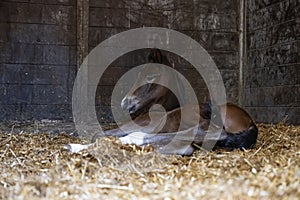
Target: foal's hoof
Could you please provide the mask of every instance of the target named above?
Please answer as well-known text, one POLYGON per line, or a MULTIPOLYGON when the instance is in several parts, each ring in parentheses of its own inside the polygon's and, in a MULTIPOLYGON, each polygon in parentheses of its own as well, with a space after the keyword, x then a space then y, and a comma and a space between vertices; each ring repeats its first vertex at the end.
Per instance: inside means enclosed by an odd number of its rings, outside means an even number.
POLYGON ((134 132, 126 136, 119 138, 122 144, 131 144, 140 145, 144 145, 144 138, 146 134, 147 133, 139 132, 134 132))
POLYGON ((63 147, 73 153, 77 153, 83 150, 87 149, 92 145, 90 144, 85 145, 79 144, 75 144, 71 143, 66 145, 63 147))

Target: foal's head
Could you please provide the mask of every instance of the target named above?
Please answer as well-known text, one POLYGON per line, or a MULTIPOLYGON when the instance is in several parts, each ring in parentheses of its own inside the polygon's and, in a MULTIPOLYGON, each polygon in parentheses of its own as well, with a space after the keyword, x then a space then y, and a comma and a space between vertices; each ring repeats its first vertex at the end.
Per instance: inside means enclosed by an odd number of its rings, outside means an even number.
POLYGON ((161 104, 165 109, 167 111, 171 110, 180 106, 179 102, 173 92, 163 85, 178 84, 174 82, 178 81, 173 73, 168 73, 159 66, 154 63, 157 63, 171 66, 168 60, 162 53, 159 49, 152 49, 148 57, 148 63, 153 63, 149 66, 145 66, 139 73, 136 81, 133 86, 128 93, 123 99, 121 103, 122 110, 127 110, 133 119, 140 114, 148 112, 152 105, 157 104, 161 104))

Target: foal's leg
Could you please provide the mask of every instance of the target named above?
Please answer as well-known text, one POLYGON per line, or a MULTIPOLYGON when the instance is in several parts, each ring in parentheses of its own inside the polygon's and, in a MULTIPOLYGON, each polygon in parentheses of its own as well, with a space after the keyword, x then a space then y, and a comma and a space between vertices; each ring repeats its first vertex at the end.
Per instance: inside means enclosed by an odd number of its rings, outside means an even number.
POLYGON ((193 127, 183 131, 174 132, 168 133, 164 133, 152 134, 141 132, 134 132, 124 137, 119 138, 123 144, 135 144, 141 146, 149 144, 149 145, 153 146, 155 150, 161 153, 166 154, 190 155, 191 155, 195 149, 192 145, 192 143, 202 143, 206 141, 214 141, 223 140, 226 136, 217 131, 211 132, 207 132, 197 126, 193 127))
POLYGON ((192 144, 192 139, 187 139, 183 141, 176 139, 176 135, 179 134, 175 132, 173 133, 166 133, 150 134, 142 132, 134 132, 124 137, 119 138, 123 144, 134 144, 139 146, 150 145, 155 149, 155 151, 165 154, 189 155, 193 154, 194 148, 191 144, 192 144))
POLYGON ((163 127, 164 123, 167 118, 167 114, 163 112, 151 112, 150 117, 148 114, 144 114, 138 117, 132 121, 125 123, 119 127, 114 129, 108 130, 101 133, 100 132, 94 135, 92 141, 93 142, 95 142, 97 138, 104 137, 104 136, 123 137, 134 132, 153 133, 159 132, 155 130, 161 130, 163 127))

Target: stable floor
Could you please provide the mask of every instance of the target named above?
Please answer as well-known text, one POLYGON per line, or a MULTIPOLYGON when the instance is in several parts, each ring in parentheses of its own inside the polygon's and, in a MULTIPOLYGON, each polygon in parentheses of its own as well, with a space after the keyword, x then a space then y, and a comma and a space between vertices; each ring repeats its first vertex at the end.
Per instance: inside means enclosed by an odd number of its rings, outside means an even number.
POLYGON ((247 151, 229 151, 218 150, 206 153, 199 150, 189 157, 163 155, 153 152, 151 147, 142 148, 134 146, 124 146, 115 138, 103 138, 94 146, 77 154, 73 154, 64 148, 67 143, 80 143, 79 139, 66 134, 48 133, 30 134, 23 131, 11 134, 4 130, 0 135, 0 199, 152 199, 284 199, 295 199, 300 196, 300 127, 281 124, 273 125, 260 124, 258 141, 254 149, 247 151))

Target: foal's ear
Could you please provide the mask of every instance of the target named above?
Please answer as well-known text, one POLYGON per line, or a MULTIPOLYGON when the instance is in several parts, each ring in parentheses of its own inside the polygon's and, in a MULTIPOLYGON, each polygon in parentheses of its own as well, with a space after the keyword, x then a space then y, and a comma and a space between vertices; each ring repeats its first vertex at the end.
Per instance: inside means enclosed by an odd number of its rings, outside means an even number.
POLYGON ((153 63, 158 63, 163 64, 163 56, 161 51, 159 50, 161 49, 154 48, 152 49, 151 50, 148 56, 148 62, 153 63))

